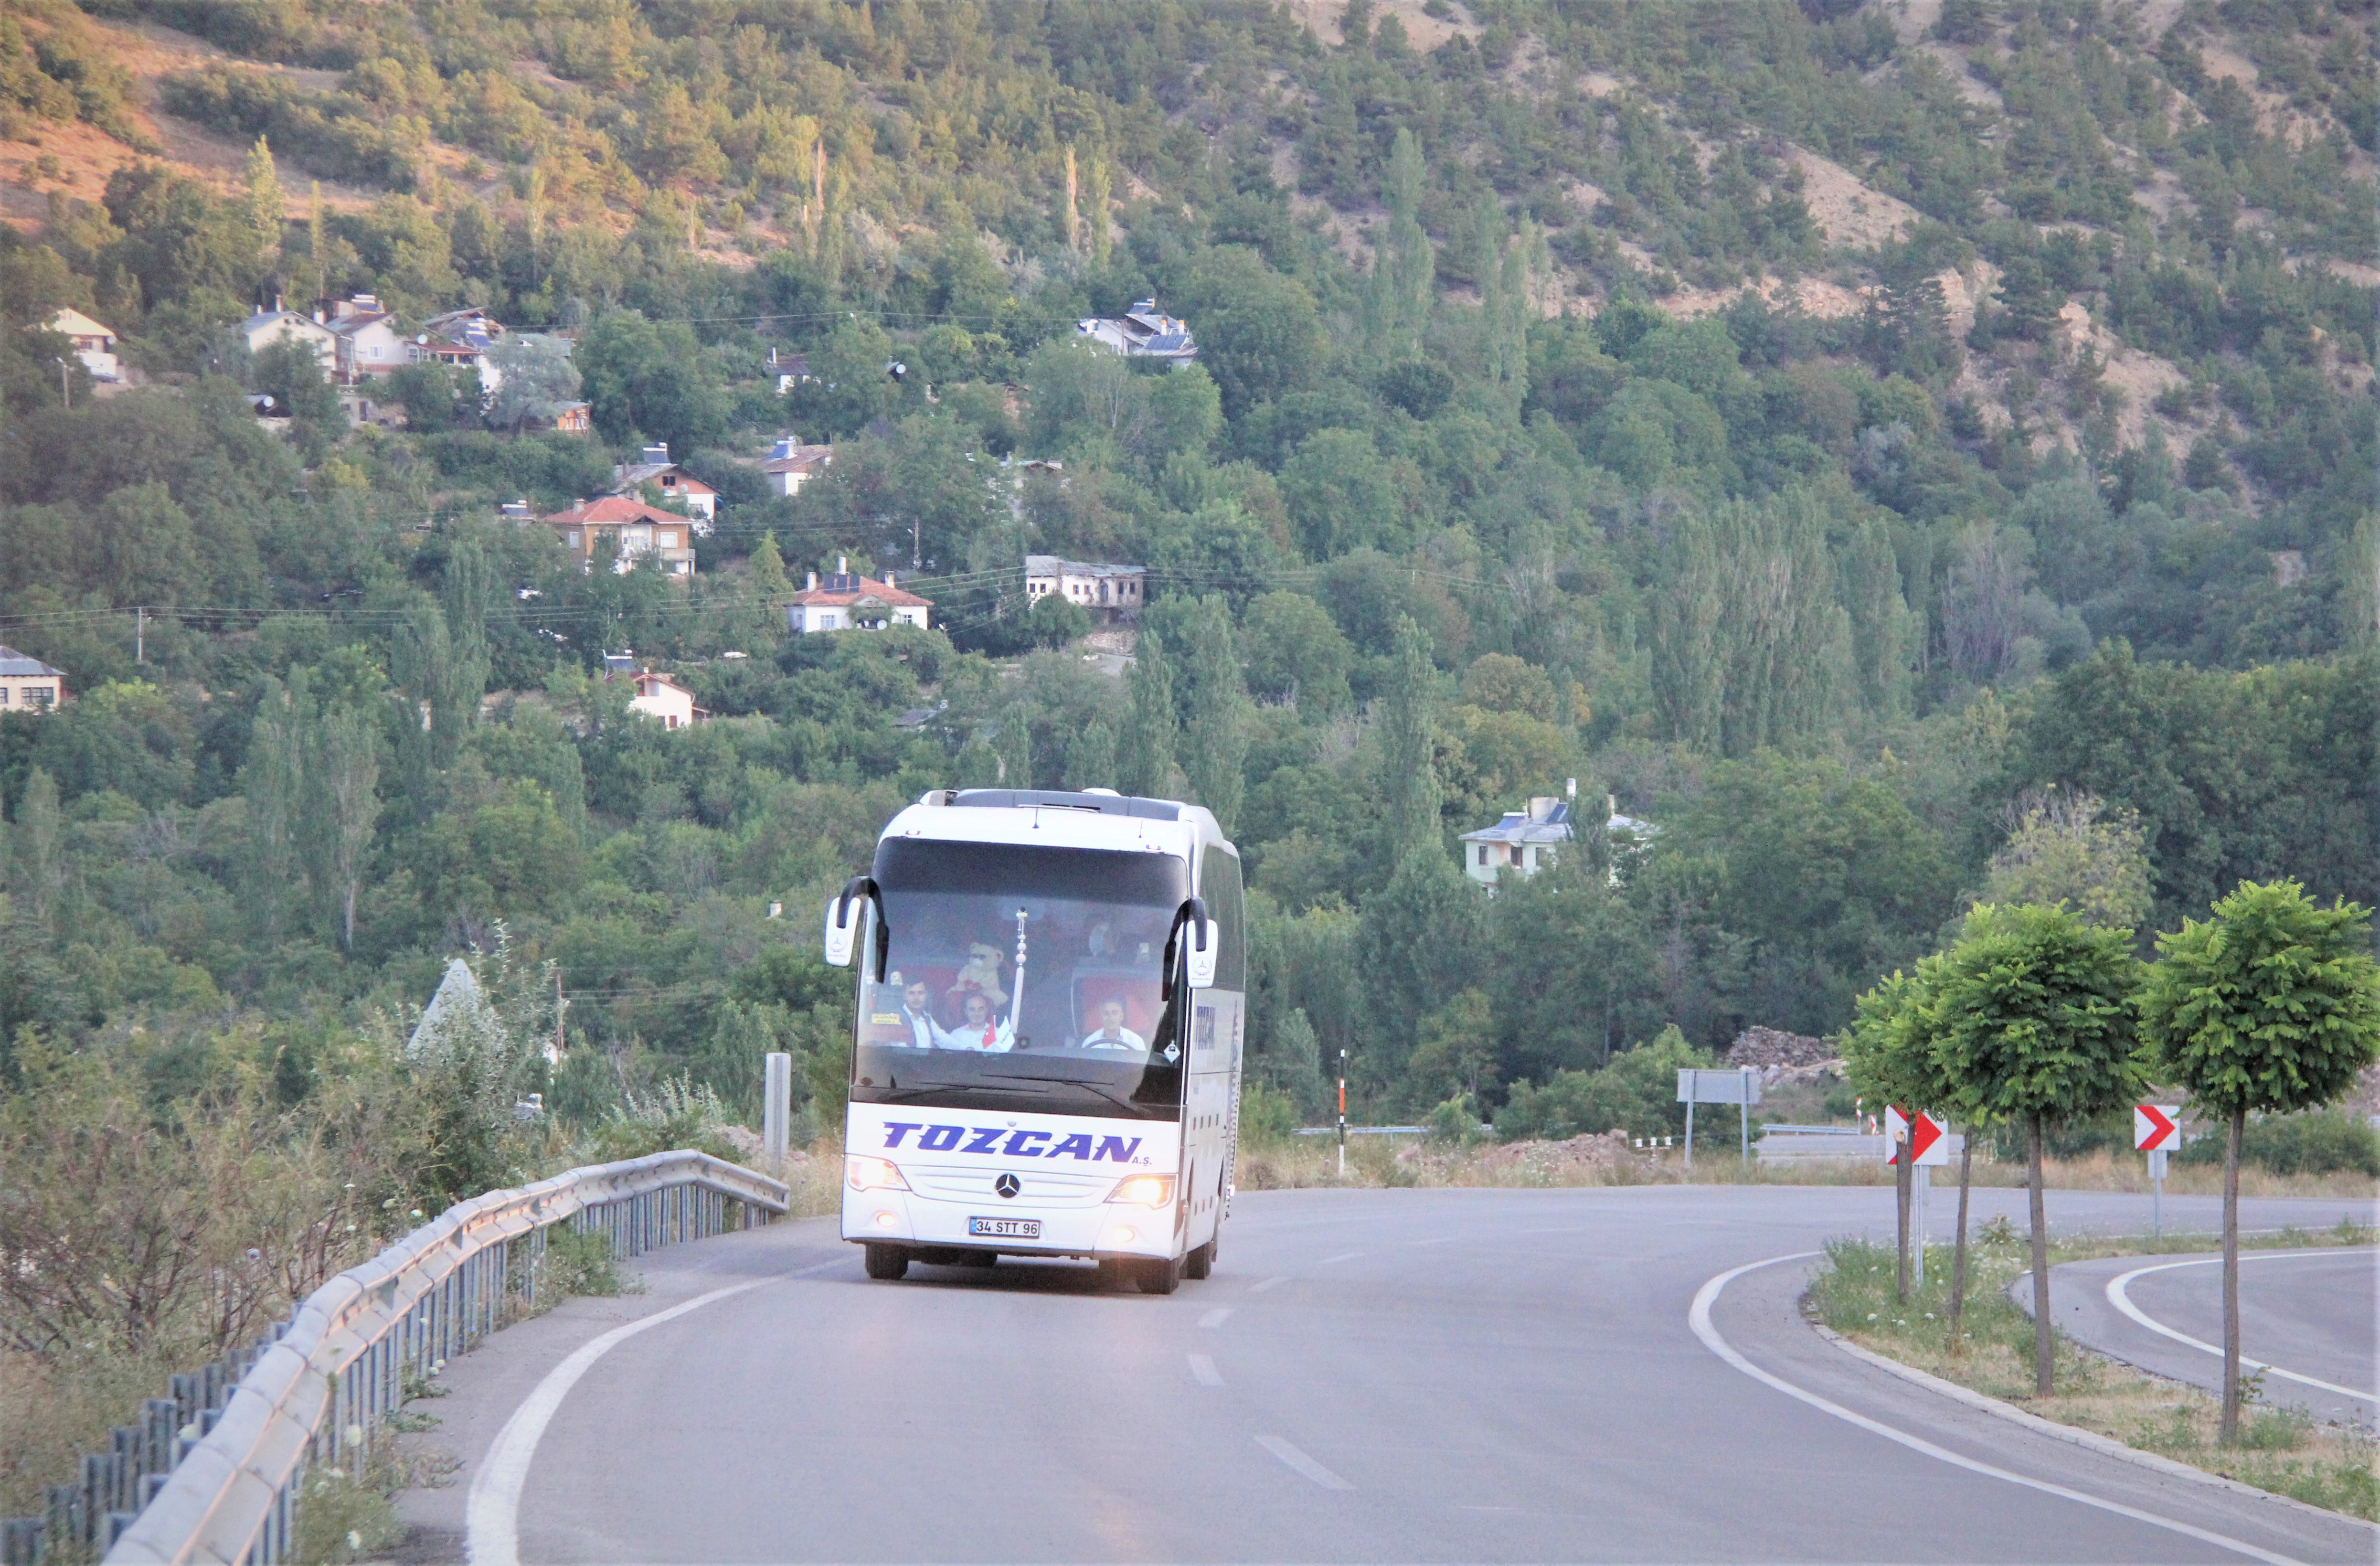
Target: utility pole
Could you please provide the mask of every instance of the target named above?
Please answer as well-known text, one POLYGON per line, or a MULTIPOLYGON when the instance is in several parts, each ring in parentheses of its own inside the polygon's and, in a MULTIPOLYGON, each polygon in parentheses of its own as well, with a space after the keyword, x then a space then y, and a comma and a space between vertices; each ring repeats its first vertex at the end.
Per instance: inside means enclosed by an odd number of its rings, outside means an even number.
POLYGON ((554 1035, 550 1050, 550 1061, 558 1066, 563 1057, 565 1043, 565 1015, 566 1009, 566 999, 564 993, 561 970, 557 965, 554 973, 556 1002, 556 1014, 554 1035))
POLYGON ((921 540, 921 514, 913 516, 913 555, 912 567, 914 571, 922 569, 921 540))
POLYGON ((1340 1052, 1342 1069, 1338 1084, 1338 1176, 1344 1179, 1347 1139, 1346 1104, 1346 1062, 1348 1051, 1343 1047, 1340 1052))
POLYGON ((70 395, 69 373, 67 362, 63 357, 54 357, 61 370, 61 394, 66 411, 71 411, 70 395))
POLYGON ((145 606, 139 606, 136 610, 136 664, 145 663, 145 606))

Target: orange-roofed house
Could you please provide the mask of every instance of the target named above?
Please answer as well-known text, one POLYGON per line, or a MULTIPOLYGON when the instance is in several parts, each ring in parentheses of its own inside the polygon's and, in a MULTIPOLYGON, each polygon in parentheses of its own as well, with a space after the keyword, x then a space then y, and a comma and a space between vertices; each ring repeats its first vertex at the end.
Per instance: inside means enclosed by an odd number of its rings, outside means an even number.
POLYGON ((646 671, 631 676, 638 694, 628 701, 630 710, 659 719, 667 729, 675 730, 710 717, 710 711, 695 704, 692 693, 667 674, 646 671))
POLYGON ((850 572, 846 559, 838 559, 836 572, 824 577, 811 571, 805 589, 795 594, 787 611, 788 629, 795 634, 855 628, 881 629, 895 623, 928 627, 931 601, 899 589, 890 575, 882 582, 850 572))
POLYGON ((590 569, 601 540, 608 536, 615 542, 617 555, 614 569, 625 574, 646 553, 656 556, 666 575, 690 577, 696 565, 692 542, 693 518, 667 512, 624 495, 577 501, 573 506, 540 520, 559 532, 566 547, 586 569, 590 569))

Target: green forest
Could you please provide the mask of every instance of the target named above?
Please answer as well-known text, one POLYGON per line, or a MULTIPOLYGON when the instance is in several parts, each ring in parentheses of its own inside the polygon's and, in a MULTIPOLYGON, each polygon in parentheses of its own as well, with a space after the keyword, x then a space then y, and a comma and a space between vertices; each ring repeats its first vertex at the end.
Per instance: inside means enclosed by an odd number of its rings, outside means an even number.
MULTIPOLYGON (((755 1115, 763 1051, 801 1054, 814 1129, 832 1127, 849 995, 816 955, 819 910, 902 804, 950 785, 1109 786, 1204 803, 1241 846, 1252 886, 1254 1075, 1318 1121, 1342 1049, 1360 1117, 1420 1118, 1451 1102, 1516 1135, 1605 1129, 1625 1118, 1572 1083, 1645 1043, 1682 1061, 1755 1025, 1832 1035, 1877 979, 1933 951, 2021 862, 2027 811, 2085 796, 2136 859, 2141 949, 2250 877, 2380 903, 2380 508, 2376 508, 2374 10, 2359 0, 1567 3, 929 3, 920 0, 7 0, 0 6, 0 142, 115 147, 103 194, 33 179, 0 230, 0 642, 65 671, 69 705, 0 715, 0 1099, 105 1057, 155 1105, 232 1087, 293 1111, 369 1076, 458 953, 504 968, 519 1028, 568 1045, 521 1079, 562 1122, 593 1126, 674 1082, 755 1115), (249 353, 233 325, 278 297, 304 309, 368 290, 410 325, 462 306, 565 341, 592 435, 499 429, 454 373, 416 366, 387 385, 406 427, 352 427, 302 355, 249 353), (607 491, 613 463, 660 441, 722 497, 691 579, 580 568, 550 528, 503 519, 607 491), (1085 656, 1087 619, 1024 596, 1026 553, 1147 565, 1151 600, 1123 676, 1085 656), (785 635, 788 591, 840 556, 933 599, 932 629, 785 635), (1552 869, 1487 893, 1463 876, 1457 837, 1574 783, 1586 827, 1552 869), (1086 345, 1074 323, 1151 298, 1196 333, 1197 361, 1172 370, 1086 345), (691 687, 711 720, 675 731, 632 712, 601 655, 625 649, 691 687), (111 325, 138 384, 103 397, 48 322, 68 306, 111 325), (787 498, 750 461, 783 434, 835 447, 832 467, 787 498), (135 24, 184 39, 193 63, 143 86, 114 55, 135 24), (228 171, 169 156, 164 122, 246 151, 228 171), (781 392, 771 354, 805 356, 808 376, 781 392), (1653 832, 1606 835, 1604 801, 1653 832)), ((430 1157, 382 1171, 396 1213, 505 1172, 430 1157)))

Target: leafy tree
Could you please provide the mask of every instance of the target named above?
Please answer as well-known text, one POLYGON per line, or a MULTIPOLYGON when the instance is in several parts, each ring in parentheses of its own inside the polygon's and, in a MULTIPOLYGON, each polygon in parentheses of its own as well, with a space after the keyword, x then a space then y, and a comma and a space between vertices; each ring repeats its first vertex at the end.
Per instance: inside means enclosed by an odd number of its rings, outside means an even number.
POLYGON ((1982 1116, 2023 1125, 2026 1133, 2034 1301, 2036 1394, 2051 1394, 2053 1365, 2042 1147, 2047 1128, 2119 1109, 2143 1084, 2134 1027, 2139 965, 2130 953, 2131 931, 2093 928, 2061 907, 2022 906, 1975 909, 1944 967, 1935 1000, 1942 1027, 1935 1047, 1936 1069, 1958 1086, 1957 1102, 1982 1116))
POLYGON ((1178 725, 1172 677, 1161 636, 1154 625, 1144 628, 1137 638, 1135 663, 1127 678, 1128 715, 1121 756, 1121 789, 1129 795, 1163 797, 1171 793, 1178 725))
POLYGON ((1632 1136, 1676 1135, 1682 1132, 1683 1106, 1676 1102, 1677 1070, 1712 1065, 1710 1054, 1694 1048, 1673 1025, 1650 1040, 1615 1054, 1609 1064, 1597 1071, 1563 1070, 1554 1073, 1542 1086, 1520 1084, 1493 1119, 1499 1137, 1508 1141, 1530 1139, 1560 1140, 1617 1130, 1632 1136))
POLYGON ((1347 709, 1350 702, 1348 677, 1354 650, 1322 605, 1302 594, 1276 590, 1255 599, 1245 614, 1239 639, 1245 658, 1248 686, 1257 698, 1293 701, 1302 713, 1326 718, 1347 709))
POLYGON ((512 333, 492 344, 484 353, 492 388, 487 396, 486 418, 496 428, 516 430, 530 422, 550 423, 559 404, 577 400, 583 382, 564 340, 539 334, 512 333))
POLYGON ((1052 649, 1062 649, 1088 633, 1093 628, 1089 611, 1062 594, 1051 592, 1037 600, 1028 610, 1025 617, 1026 630, 1037 645, 1052 649))
POLYGON ((1418 850, 1443 858, 1439 816, 1441 795, 1436 762, 1435 676, 1427 635, 1408 618, 1400 621, 1387 686, 1383 723, 1387 837, 1399 860, 1418 850))
POLYGON ((1245 696, 1227 601, 1219 595, 1201 598, 1194 613, 1187 617, 1188 647, 1184 662, 1187 686, 1188 718, 1183 736, 1183 764, 1196 799, 1213 812, 1227 836, 1236 829, 1245 781, 1245 696))
POLYGON ((2152 904, 2148 860, 2138 819, 2127 810, 2108 812, 2095 795, 2044 792, 2028 797, 2006 843, 1993 856, 1982 901, 1994 904, 2068 903, 2085 923, 2109 929, 2135 929, 2148 918, 2152 904))
POLYGON ((640 437, 665 442, 681 453, 720 443, 725 432, 726 403, 701 346, 689 327, 680 322, 655 322, 630 310, 603 316, 582 337, 574 355, 595 424, 607 440, 625 444, 640 437))
POLYGON ((2227 1441, 2237 1437, 2240 1399, 2238 1280, 2238 1171, 2248 1113, 2287 1113, 2327 1104, 2344 1092, 2380 1053, 2380 969, 2370 953, 2370 909, 2339 900, 2326 909, 2309 899, 2296 881, 2270 884, 2245 883, 2214 904, 2210 920, 2186 921, 2180 932, 2162 935, 2141 1002, 2142 1028, 2156 1053, 2158 1070, 2187 1088, 2199 1105, 2227 1121, 2224 1197, 2224 1389, 2220 1432, 2227 1441))

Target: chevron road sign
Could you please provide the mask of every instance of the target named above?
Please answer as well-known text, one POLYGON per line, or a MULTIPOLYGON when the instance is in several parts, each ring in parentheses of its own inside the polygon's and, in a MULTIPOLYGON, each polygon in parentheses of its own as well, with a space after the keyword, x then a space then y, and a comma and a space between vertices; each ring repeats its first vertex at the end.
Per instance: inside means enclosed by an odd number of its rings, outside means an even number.
POLYGON ((2166 1151, 2179 1143, 2178 1110, 2150 1105, 2135 1105, 2133 1114, 2136 1149, 2147 1152, 2166 1151))

